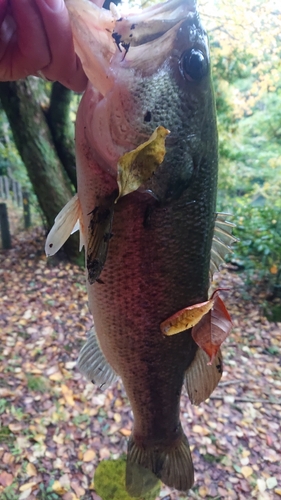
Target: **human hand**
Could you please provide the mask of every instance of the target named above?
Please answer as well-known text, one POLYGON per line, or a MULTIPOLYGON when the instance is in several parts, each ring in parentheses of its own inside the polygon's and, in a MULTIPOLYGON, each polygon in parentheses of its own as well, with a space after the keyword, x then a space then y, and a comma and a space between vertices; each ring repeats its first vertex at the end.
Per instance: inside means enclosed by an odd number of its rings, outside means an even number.
POLYGON ((31 75, 41 75, 50 80, 57 80, 67 87, 75 91, 82 91, 86 88, 87 78, 82 68, 81 63, 74 50, 71 29, 67 10, 63 0, 0 0, 0 81, 12 81, 31 75))

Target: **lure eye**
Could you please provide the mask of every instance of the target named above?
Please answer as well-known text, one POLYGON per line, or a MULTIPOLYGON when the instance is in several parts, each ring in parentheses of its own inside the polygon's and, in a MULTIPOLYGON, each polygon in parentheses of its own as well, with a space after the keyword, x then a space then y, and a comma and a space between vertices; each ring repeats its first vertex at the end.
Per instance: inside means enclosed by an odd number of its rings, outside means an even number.
POLYGON ((181 68, 184 75, 188 80, 199 82, 203 77, 207 75, 209 66, 207 58, 203 53, 203 52, 198 49, 188 49, 183 55, 181 62, 181 68))

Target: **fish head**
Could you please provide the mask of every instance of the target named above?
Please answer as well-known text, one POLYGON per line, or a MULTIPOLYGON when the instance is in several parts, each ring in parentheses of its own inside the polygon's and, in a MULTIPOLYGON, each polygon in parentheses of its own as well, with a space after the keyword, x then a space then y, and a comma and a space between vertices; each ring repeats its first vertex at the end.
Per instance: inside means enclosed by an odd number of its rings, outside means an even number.
POLYGON ((116 177, 118 159, 126 152, 142 144, 158 126, 163 126, 171 132, 167 140, 167 153, 164 164, 170 164, 173 157, 174 168, 165 177, 160 173, 162 180, 160 189, 156 180, 151 190, 159 196, 168 191, 173 192, 177 191, 177 185, 183 187, 190 179, 206 147, 207 139, 204 135, 204 127, 208 118, 208 135, 210 128, 210 120, 214 117, 208 42, 206 33, 201 24, 194 0, 170 0, 131 14, 118 13, 115 7, 109 11, 101 8, 88 0, 66 0, 71 20, 75 46, 89 80, 89 85, 85 98, 92 102, 91 113, 87 113, 87 138, 92 150, 97 153, 100 162, 112 175, 116 177))

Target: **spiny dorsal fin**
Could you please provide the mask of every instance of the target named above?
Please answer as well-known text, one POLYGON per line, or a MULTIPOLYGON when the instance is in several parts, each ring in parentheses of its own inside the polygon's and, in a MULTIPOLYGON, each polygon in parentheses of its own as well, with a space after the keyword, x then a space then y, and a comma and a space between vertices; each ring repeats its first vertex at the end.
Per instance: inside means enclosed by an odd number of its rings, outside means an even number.
POLYGON ((102 388, 106 388, 110 386, 117 378, 117 376, 113 369, 107 361, 104 355, 101 350, 94 328, 92 328, 89 333, 88 339, 82 348, 79 355, 77 363, 79 369, 82 374, 89 380, 98 385, 102 388))
POLYGON ((232 234, 232 230, 235 225, 225 219, 230 216, 230 214, 222 213, 217 213, 215 223, 213 241, 211 250, 210 271, 210 279, 212 279, 214 273, 219 270, 219 268, 224 261, 226 254, 231 253, 231 244, 238 240, 232 234))
POLYGON ((203 349, 198 348, 194 359, 185 374, 185 386, 189 397, 192 404, 197 405, 206 400, 211 394, 217 386, 221 378, 223 370, 223 360, 221 350, 219 349, 212 364, 208 364, 209 360, 209 356, 205 353, 203 349))
POLYGON ((45 252, 47 256, 51 256, 55 254, 63 245, 72 233, 79 229, 80 231, 80 251, 84 244, 85 238, 83 233, 82 220, 82 213, 80 204, 77 193, 63 208, 59 213, 55 219, 54 224, 52 228, 47 237, 45 248, 45 252))

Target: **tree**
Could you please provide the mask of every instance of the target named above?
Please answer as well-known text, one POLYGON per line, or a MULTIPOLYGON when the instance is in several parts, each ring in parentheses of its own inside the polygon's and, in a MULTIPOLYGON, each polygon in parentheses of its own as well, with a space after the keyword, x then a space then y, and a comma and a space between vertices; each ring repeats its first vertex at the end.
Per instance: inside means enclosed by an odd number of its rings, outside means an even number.
MULTIPOLYGON (((72 92, 57 82, 52 85, 51 94, 49 100, 41 81, 34 77, 29 78, 15 82, 0 82, 0 97, 2 105, 10 124, 16 146, 25 165, 40 206, 46 219, 48 230, 52 226, 56 216, 62 208, 73 195, 76 187, 74 140, 73 127, 70 122, 69 113, 72 92)), ((69 239, 65 245, 65 250, 71 261, 82 261, 78 251, 77 236, 69 239)))

